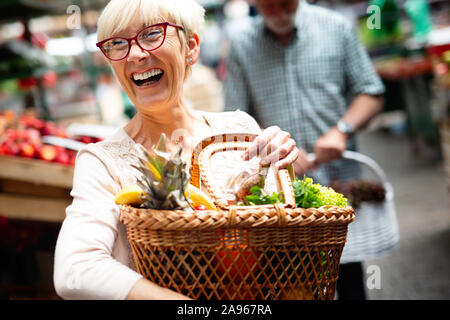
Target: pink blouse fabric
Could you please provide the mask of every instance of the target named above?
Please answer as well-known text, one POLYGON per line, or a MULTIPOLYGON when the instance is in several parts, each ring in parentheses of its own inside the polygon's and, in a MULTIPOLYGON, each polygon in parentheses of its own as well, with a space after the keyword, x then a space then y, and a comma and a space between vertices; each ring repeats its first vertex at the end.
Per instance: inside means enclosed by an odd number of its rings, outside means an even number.
MULTIPOLYGON (((119 221, 120 209, 114 202, 115 195, 125 186, 135 182, 138 172, 130 166, 132 159, 130 153, 134 149, 135 143, 126 133, 123 128, 119 128, 111 137, 101 142, 88 145, 78 153, 74 174, 72 196, 74 201, 66 210, 66 216, 59 234, 55 250, 54 271, 54 285, 59 296, 65 299, 125 299, 132 288, 142 276, 136 272, 124 225, 119 221)), ((234 112, 212 113, 201 112, 211 129, 208 135, 235 132, 258 133, 262 132, 255 120, 246 113, 238 110, 234 112)))

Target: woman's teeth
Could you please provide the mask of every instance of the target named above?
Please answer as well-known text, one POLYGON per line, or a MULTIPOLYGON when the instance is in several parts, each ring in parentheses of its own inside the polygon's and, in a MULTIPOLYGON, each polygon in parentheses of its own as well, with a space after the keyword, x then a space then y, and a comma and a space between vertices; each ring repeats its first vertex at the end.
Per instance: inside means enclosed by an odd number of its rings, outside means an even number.
POLYGON ((146 72, 133 74, 133 79, 138 86, 159 81, 163 74, 163 71, 160 69, 153 69, 146 72))

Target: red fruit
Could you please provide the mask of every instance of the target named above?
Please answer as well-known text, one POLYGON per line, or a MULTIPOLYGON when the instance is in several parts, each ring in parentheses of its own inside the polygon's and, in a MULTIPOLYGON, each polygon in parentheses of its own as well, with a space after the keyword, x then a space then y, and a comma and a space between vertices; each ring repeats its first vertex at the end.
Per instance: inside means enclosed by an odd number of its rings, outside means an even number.
POLYGON ((70 164, 70 157, 68 153, 64 150, 63 152, 59 152, 54 160, 54 161, 62 164, 66 164, 66 165, 70 164))
POLYGON ((54 123, 50 122, 45 122, 44 125, 41 130, 41 135, 44 136, 50 135, 51 136, 56 136, 58 133, 58 129, 56 125, 54 123))
POLYGON ((55 132, 54 136, 55 135, 62 138, 67 138, 67 134, 64 128, 62 127, 56 126, 55 128, 55 132))
POLYGON ((57 154, 58 156, 58 154, 67 152, 67 151, 64 147, 55 145, 52 147, 54 147, 57 154))
POLYGON ((30 143, 36 146, 40 144, 41 144, 41 137, 40 133, 37 129, 29 128, 25 130, 23 135, 25 140, 30 143))
POLYGON ((38 151, 38 157, 43 160, 50 161, 54 161, 57 155, 57 152, 55 147, 51 145, 43 145, 38 151))
POLYGON ((81 142, 86 144, 93 143, 94 141, 94 139, 88 136, 82 136, 77 139, 77 140, 81 142))
POLYGON ((72 150, 68 150, 69 158, 69 165, 75 166, 73 165, 75 165, 76 155, 77 157, 77 152, 72 150))
POLYGON ((23 115, 22 115, 20 119, 20 122, 27 128, 31 128, 41 131, 45 124, 45 121, 42 120, 34 117, 23 115))
POLYGON ((20 148, 14 141, 8 140, 3 143, 3 150, 4 154, 8 155, 15 156, 19 155, 20 151, 20 148))
POLYGON ((28 158, 34 158, 36 151, 35 147, 30 143, 26 142, 24 142, 20 144, 20 156, 28 158))
POLYGON ((6 139, 12 141, 14 141, 18 139, 21 139, 23 135, 22 131, 17 130, 13 129, 7 129, 5 132, 6 139))
POLYGON ((255 273, 257 266, 257 264, 259 253, 255 251, 249 250, 245 250, 241 251, 237 250, 225 250, 217 252, 218 259, 217 257, 216 262, 218 265, 218 271, 222 274, 226 273, 235 283, 239 283, 243 281, 246 277, 249 272, 255 273))
POLYGON ((204 205, 197 205, 199 206, 195 206, 194 209, 198 211, 204 210, 208 210, 207 209, 204 205))

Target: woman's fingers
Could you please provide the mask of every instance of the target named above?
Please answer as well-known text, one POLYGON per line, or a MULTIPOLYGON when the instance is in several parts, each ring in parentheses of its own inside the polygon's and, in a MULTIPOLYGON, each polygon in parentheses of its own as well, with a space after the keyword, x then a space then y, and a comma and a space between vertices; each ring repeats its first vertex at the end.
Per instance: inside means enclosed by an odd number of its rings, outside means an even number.
POLYGON ((272 126, 262 131, 262 133, 257 136, 249 148, 244 152, 243 157, 244 160, 248 160, 256 156, 260 156, 268 143, 281 131, 279 127, 275 126, 272 126))
POLYGON ((308 157, 308 155, 303 149, 297 148, 296 148, 298 151, 298 155, 297 159, 294 163, 294 169, 296 176, 301 176, 305 174, 308 170, 312 170, 314 169, 314 165, 308 157))
POLYGON ((295 161, 298 156, 298 152, 295 141, 291 138, 289 133, 282 131, 278 126, 272 126, 263 131, 255 140, 253 144, 247 149, 243 156, 244 159, 247 160, 258 155, 260 157, 261 165, 265 166, 274 163, 279 168, 284 168, 295 161))
POLYGON ((275 163, 275 165, 277 169, 281 169, 285 168, 296 161, 299 155, 298 148, 295 147, 295 143, 294 145, 294 147, 287 155, 287 156, 275 163))
POLYGON ((261 164, 264 166, 269 165, 273 163, 277 163, 282 160, 288 157, 293 151, 297 155, 295 140, 288 138, 286 141, 285 139, 281 140, 274 141, 268 144, 266 149, 263 152, 264 157, 261 157, 261 164))

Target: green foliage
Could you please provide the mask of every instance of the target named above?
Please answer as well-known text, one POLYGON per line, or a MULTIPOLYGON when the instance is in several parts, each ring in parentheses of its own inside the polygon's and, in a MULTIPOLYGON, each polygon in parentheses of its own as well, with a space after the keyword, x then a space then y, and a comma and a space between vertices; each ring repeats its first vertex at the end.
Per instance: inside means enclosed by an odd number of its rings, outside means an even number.
POLYGON ((244 205, 260 205, 269 204, 280 203, 284 201, 283 197, 282 192, 276 193, 275 192, 270 195, 266 194, 263 189, 260 185, 255 185, 249 189, 250 194, 244 197, 244 205))
POLYGON ((305 176, 302 180, 295 178, 293 182, 293 187, 297 206, 304 208, 317 208, 326 205, 333 205, 341 207, 347 207, 347 199, 341 194, 336 192, 331 188, 322 186, 319 184, 314 184, 312 179, 305 176))

